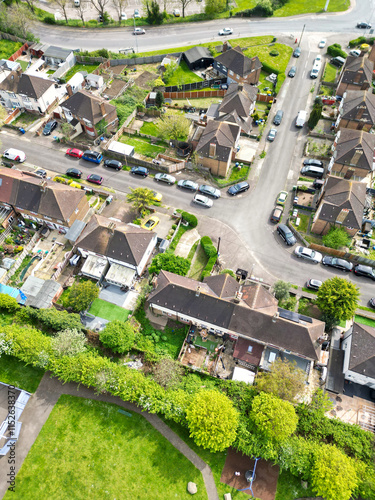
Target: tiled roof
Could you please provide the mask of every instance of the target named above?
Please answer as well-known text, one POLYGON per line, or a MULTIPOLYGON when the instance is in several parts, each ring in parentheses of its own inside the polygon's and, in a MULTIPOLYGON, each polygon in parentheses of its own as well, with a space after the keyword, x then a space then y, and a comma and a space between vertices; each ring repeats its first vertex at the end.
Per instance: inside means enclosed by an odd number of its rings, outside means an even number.
POLYGON ((245 77, 252 72, 257 70, 261 68, 262 64, 257 56, 250 58, 246 57, 239 46, 236 47, 231 49, 224 52, 215 58, 215 62, 216 61, 224 65, 225 67, 241 77, 245 77))
POLYGON ((362 131, 343 128, 339 132, 339 137, 336 148, 335 155, 335 163, 358 168, 369 171, 373 171, 373 161, 375 146, 375 135, 362 131))
POLYGON ((80 119, 86 119, 95 125, 104 118, 101 110, 100 103, 104 104, 105 112, 105 116, 116 110, 116 107, 104 99, 93 95, 84 90, 80 90, 67 99, 61 106, 69 111, 80 119))
POLYGON ((374 68, 374 63, 367 58, 363 57, 355 57, 349 56, 346 60, 346 62, 340 81, 349 84, 355 82, 359 84, 367 81, 371 84, 372 80, 372 76, 374 68))
POLYGON ((240 131, 240 127, 236 124, 211 120, 207 124, 207 125, 199 141, 196 149, 199 154, 204 157, 210 157, 210 144, 215 144, 216 146, 215 156, 218 160, 226 162, 232 153, 233 148, 240 131))
POLYGON ((35 99, 39 99, 50 87, 54 85, 53 81, 35 76, 22 73, 22 74, 16 71, 12 71, 0 84, 0 90, 8 91, 27 96, 27 97, 35 99))
POLYGON ((350 354, 349 365, 349 369, 359 374, 375 379, 375 329, 369 326, 356 323, 354 323, 352 329, 352 337, 350 354))
POLYGON ((373 125, 375 122, 375 95, 373 94, 371 89, 364 91, 350 90, 346 92, 346 96, 344 100, 341 116, 342 119, 359 121, 373 125))

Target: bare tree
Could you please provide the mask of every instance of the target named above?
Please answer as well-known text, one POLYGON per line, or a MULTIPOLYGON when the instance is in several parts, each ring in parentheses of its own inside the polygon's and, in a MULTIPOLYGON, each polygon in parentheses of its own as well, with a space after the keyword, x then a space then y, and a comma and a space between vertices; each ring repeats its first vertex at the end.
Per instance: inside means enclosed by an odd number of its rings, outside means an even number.
POLYGON ((79 6, 77 7, 78 13, 83 25, 85 25, 84 15, 88 7, 88 0, 81 0, 79 6))
POLYGON ((121 15, 125 8, 128 4, 128 0, 112 0, 112 3, 115 9, 118 16, 119 24, 121 23, 121 15))
POLYGON ((35 8, 34 4, 34 0, 25 0, 28 6, 33 13, 34 13, 35 8))
POLYGON ((182 11, 182 17, 185 17, 185 8, 194 0, 178 0, 179 4, 181 5, 182 11))
POLYGON ((68 19, 66 9, 69 5, 70 7, 70 1, 68 0, 53 0, 53 1, 57 6, 61 8, 67 24, 68 24, 68 19))
POLYGON ((12 33, 22 38, 26 38, 30 31, 35 17, 30 11, 28 7, 24 4, 14 4, 10 7, 7 7, 6 11, 6 21, 8 24, 8 28, 10 28, 12 33))
POLYGON ((110 0, 90 0, 90 1, 93 6, 97 11, 99 15, 100 15, 104 18, 105 9, 109 1, 110 0))

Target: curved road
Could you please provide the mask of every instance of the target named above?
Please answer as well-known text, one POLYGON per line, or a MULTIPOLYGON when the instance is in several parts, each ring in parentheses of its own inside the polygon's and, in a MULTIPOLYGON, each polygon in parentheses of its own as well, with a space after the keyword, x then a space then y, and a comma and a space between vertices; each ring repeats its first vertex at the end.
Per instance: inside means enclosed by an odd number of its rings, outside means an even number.
MULTIPOLYGON (((323 36, 331 43, 340 40, 343 46, 354 36, 364 31, 354 28, 358 21, 372 22, 374 0, 361 0, 345 13, 300 16, 295 18, 274 18, 258 20, 231 19, 228 24, 235 29, 233 36, 247 36, 271 33, 294 33, 296 37, 305 24, 305 33, 301 41, 302 55, 289 63, 297 65, 297 76, 293 79, 287 78, 277 98, 277 104, 271 112, 268 126, 263 136, 267 134, 276 109, 284 109, 284 116, 274 143, 265 145, 267 154, 264 160, 257 158, 252 167, 250 177, 251 191, 232 200, 225 195, 207 212, 191 206, 191 194, 183 194, 172 188, 158 185, 158 190, 162 192, 167 202, 197 212, 204 213, 225 223, 235 230, 249 250, 252 260, 246 268, 253 266, 253 273, 269 282, 280 278, 302 286, 311 277, 324 280, 342 272, 316 265, 294 258, 292 250, 284 244, 275 232, 275 226, 269 223, 269 216, 279 191, 283 189, 290 190, 298 178, 306 136, 304 130, 297 130, 294 125, 296 115, 300 109, 308 109, 315 93, 310 90, 317 83, 309 78, 309 71, 313 60, 319 52, 318 43, 323 36)), ((112 50, 134 45, 134 37, 129 36, 127 29, 79 30, 38 25, 34 33, 44 41, 68 47, 92 49, 105 47, 112 50), (124 33, 124 38, 119 37, 119 32, 124 33)), ((217 39, 218 20, 204 23, 175 25, 148 29, 146 35, 138 38, 139 50, 155 50, 155 37, 159 48, 191 44, 217 39)), ((105 185, 114 186, 114 176, 117 189, 125 191, 136 182, 133 178, 120 176, 101 167, 94 167, 105 179, 105 185)), ((350 278, 361 288, 363 304, 375 294, 373 282, 351 274, 350 278)), ((64 157, 56 166, 54 151, 49 149, 53 170, 63 172, 71 160, 64 157)), ((30 143, 25 149, 29 160, 40 166, 40 157, 30 143)), ((147 178, 143 183, 155 187, 154 182, 147 178)), ((81 165, 82 170, 92 172, 93 168, 81 165)), ((9 135, 3 145, 11 140, 9 135)))

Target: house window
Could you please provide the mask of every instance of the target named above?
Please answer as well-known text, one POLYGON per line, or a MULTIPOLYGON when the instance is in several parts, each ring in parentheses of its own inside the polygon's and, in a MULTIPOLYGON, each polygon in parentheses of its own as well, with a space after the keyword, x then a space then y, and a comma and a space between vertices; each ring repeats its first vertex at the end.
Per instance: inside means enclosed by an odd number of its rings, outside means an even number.
POLYGON ((253 350, 253 346, 249 345, 247 350, 250 354, 253 350))
POLYGON ((237 79, 240 79, 240 76, 238 74, 236 75, 237 79))
POLYGON ((23 101, 26 102, 30 102, 30 99, 26 96, 22 96, 23 101))
POLYGON ((234 75, 233 71, 230 70, 229 73, 232 77, 234 75))
POLYGON ((75 213, 76 215, 79 211, 78 207, 76 210, 75 208, 75 213))

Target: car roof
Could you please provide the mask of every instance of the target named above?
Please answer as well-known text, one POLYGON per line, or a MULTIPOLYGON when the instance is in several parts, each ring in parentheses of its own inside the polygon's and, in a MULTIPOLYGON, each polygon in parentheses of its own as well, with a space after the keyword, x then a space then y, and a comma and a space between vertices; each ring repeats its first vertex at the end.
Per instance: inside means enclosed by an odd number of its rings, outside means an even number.
POLYGON ((362 269, 360 270, 364 271, 368 272, 373 273, 373 269, 372 267, 359 264, 357 265, 356 266, 357 269, 362 269))

